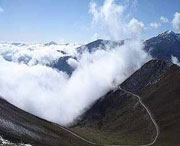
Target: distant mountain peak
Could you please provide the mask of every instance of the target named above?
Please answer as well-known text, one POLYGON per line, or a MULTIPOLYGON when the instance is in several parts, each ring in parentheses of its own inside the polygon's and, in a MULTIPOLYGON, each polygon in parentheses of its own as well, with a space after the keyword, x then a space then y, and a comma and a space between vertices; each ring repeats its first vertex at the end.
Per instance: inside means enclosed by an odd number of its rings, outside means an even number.
POLYGON ((11 45, 18 46, 25 46, 27 44, 21 43, 11 43, 11 45))
POLYGON ((159 36, 164 36, 171 35, 175 36, 176 34, 176 33, 170 30, 169 30, 165 31, 165 32, 158 35, 159 36))
POLYGON ((50 42, 43 45, 47 46, 56 45, 57 45, 57 43, 53 41, 50 42))
POLYGON ((169 30, 168 30, 164 33, 169 34, 175 34, 173 31, 169 30))

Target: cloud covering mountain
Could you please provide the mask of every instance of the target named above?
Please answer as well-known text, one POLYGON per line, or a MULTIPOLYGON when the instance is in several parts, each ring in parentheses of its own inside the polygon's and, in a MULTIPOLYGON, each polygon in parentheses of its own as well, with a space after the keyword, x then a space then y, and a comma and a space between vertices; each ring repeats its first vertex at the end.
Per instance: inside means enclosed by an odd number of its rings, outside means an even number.
POLYGON ((118 34, 122 35, 122 37, 131 36, 131 40, 126 40, 123 45, 115 47, 112 49, 110 45, 106 44, 106 50, 100 48, 93 52, 82 51, 80 54, 75 48, 79 46, 61 46, 54 43, 51 45, 36 44, 34 45, 2 43, 0 46, 0 56, 1 54, 0 63, 0 95, 13 104, 27 111, 45 119, 65 125, 69 124, 87 109, 91 104, 104 95, 110 90, 114 88, 122 82, 136 70, 151 58, 143 49, 144 45, 140 40, 135 37, 141 35, 144 25, 135 18, 125 21, 123 19, 119 20, 119 16, 124 15, 125 18, 127 14, 122 12, 125 7, 126 6, 115 3, 113 0, 109 1, 106 0, 102 6, 98 6, 94 3, 91 3, 90 11, 94 17, 92 21, 96 23, 102 22, 103 25, 109 27, 104 27, 104 32, 108 33, 110 38, 117 40, 120 39, 118 34), (60 58, 67 57, 67 56, 71 56, 66 62, 74 68, 74 70, 70 76, 65 72, 55 69, 50 65, 55 62, 60 58), (113 19, 118 21, 112 21, 110 16, 113 16, 113 19), (94 21, 95 18, 98 21, 94 21), (111 34, 112 29, 113 27, 113 31, 111 34))

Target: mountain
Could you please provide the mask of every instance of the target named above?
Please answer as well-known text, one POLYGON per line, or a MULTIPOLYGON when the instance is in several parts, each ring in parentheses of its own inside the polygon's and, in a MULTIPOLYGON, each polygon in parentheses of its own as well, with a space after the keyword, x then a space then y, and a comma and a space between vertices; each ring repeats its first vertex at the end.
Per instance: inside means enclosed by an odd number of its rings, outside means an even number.
MULTIPOLYGON (((162 59, 171 60, 171 56, 175 56, 176 57, 180 60, 180 34, 176 33, 175 33, 172 31, 167 31, 163 33, 158 35, 158 36, 151 38, 145 41, 144 42, 144 46, 145 44, 144 50, 149 53, 152 57, 158 59, 162 59)), ((121 45, 125 42, 123 41, 119 41, 101 40, 97 40, 95 41, 85 45, 78 48, 77 48, 79 52, 84 52, 82 51, 87 50, 90 52, 97 50, 98 48, 103 49, 107 49, 107 44, 111 49, 121 45)))
POLYGON ((94 41, 82 46, 78 47, 77 50, 79 53, 83 53, 81 52, 86 51, 90 52, 90 53, 99 49, 103 49, 106 50, 108 45, 108 48, 112 49, 123 44, 125 42, 123 41, 115 41, 105 40, 99 39, 95 41, 94 41))
MULTIPOLYGON (((111 49, 115 49, 115 48, 124 44, 124 41, 116 41, 104 40, 101 39, 97 40, 82 46, 70 44, 58 45, 56 42, 52 41, 43 45, 47 47, 54 45, 58 48, 60 48, 61 49, 56 52, 62 54, 62 56, 53 60, 49 63, 47 64, 43 64, 61 71, 65 72, 70 76, 74 70, 66 61, 70 58, 74 58, 74 56, 70 53, 71 54, 66 53, 70 51, 70 49, 74 48, 79 54, 81 54, 85 51, 87 51, 91 53, 99 49, 104 49, 102 50, 111 49)), ((157 36, 145 41, 144 42, 145 45, 144 50, 150 54, 153 58, 158 59, 162 59, 171 60, 172 55, 173 56, 177 57, 178 60, 180 60, 180 34, 175 33, 172 31, 167 31, 157 36)), ((33 58, 27 54, 18 58, 18 62, 28 64, 28 62, 33 58)), ((18 43, 13 43, 13 45, 11 44, 10 48, 14 45, 22 48, 18 50, 28 49, 32 47, 33 46, 24 46, 24 44, 18 43)), ((13 56, 8 56, 11 54, 8 50, 6 53, 2 52, 4 58, 8 61, 12 61, 13 56)), ((38 48, 35 44, 34 48, 38 48)), ((35 61, 38 62, 35 64, 41 63, 37 61, 39 60, 35 61)), ((51 58, 48 59, 51 60, 51 58)), ((17 56, 19 55, 14 55, 17 56)))
MULTIPOLYGON (((167 31, 157 36, 145 41, 144 42, 145 45, 144 50, 150 54, 153 58, 158 59, 162 59, 171 61, 171 57, 174 56, 178 58, 179 61, 180 59, 180 34, 175 33, 172 31, 167 31)), ((101 49, 105 50, 110 48, 111 49, 116 49, 114 48, 124 44, 124 41, 116 41, 104 40, 100 39, 82 46, 77 48, 77 52, 82 53, 85 51, 87 51, 91 53, 99 49, 101 49)), ((51 66, 57 68, 58 70, 66 72, 69 75, 71 75, 74 70, 66 61, 70 56, 69 57, 61 58, 56 62, 57 64, 51 66)))
POLYGON ((56 42, 52 41, 43 45, 45 46, 49 46, 54 45, 58 45, 56 42))
POLYGON ((86 138, 96 142, 100 144, 112 144, 116 145, 120 144, 125 145, 138 145, 153 144, 159 146, 168 146, 172 145, 174 146, 178 146, 180 142, 179 138, 180 136, 180 96, 180 68, 167 61, 159 60, 152 60, 143 66, 137 71, 129 78, 120 85, 118 89, 111 91, 97 101, 78 119, 76 124, 72 126, 72 130, 73 130, 86 138))
POLYGON ((90 144, 81 140, 81 139, 67 131, 66 129, 58 125, 39 118, 28 113, 12 105, 2 98, 0 98, 0 134, 3 138, 15 143, 21 143, 21 142, 35 146, 89 146, 90 144))
POLYGON ((76 59, 70 56, 65 56, 60 58, 55 62, 55 63, 50 66, 51 67, 52 67, 60 71, 66 72, 69 76, 71 75, 74 70, 74 68, 69 65, 67 61, 69 61, 67 60, 71 58, 76 59))
MULTIPOLYGON (((153 58, 158 59, 168 60, 171 61, 172 57, 173 56, 177 57, 178 60, 180 60, 180 34, 176 33, 175 33, 172 31, 165 31, 165 32, 160 34, 157 36, 152 38, 145 41, 144 42, 144 46, 145 44, 144 50, 152 56, 153 58)), ((82 53, 85 51, 92 52, 93 52, 99 49, 104 49, 102 50, 111 49, 115 49, 115 48, 124 44, 124 40, 120 41, 116 41, 104 40, 100 39, 82 46, 77 48, 77 52, 82 53)), ((64 62, 64 66, 69 70, 66 72, 70 75, 71 75, 73 71, 69 65, 64 62)), ((62 69, 62 71, 66 71, 67 70, 62 69)), ((61 61, 61 60, 62 59, 58 60, 61 61)), ((61 66, 57 67, 60 68, 60 67, 61 66)))
POLYGON ((171 60, 171 57, 172 55, 176 57, 180 60, 180 34, 177 34, 172 31, 167 31, 157 36, 145 41, 145 50, 151 54, 153 58, 164 59, 171 60))
POLYGON ((12 45, 17 46, 26 46, 26 44, 22 43, 11 43, 12 45))

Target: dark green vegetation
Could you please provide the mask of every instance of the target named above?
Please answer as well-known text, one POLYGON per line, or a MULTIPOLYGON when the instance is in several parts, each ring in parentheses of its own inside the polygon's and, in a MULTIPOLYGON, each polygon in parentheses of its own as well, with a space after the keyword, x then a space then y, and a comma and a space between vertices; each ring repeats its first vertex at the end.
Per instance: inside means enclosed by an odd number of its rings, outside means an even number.
MULTIPOLYGON (((144 108, 140 105, 138 99, 118 89, 118 90, 109 92, 109 93, 100 99, 82 116, 72 128, 76 132, 86 138, 101 144, 127 144, 134 145, 147 144, 153 141, 154 137, 155 139, 156 130, 153 124, 144 108)), ((121 85, 122 88, 137 94, 141 96, 142 100, 152 113, 159 126, 160 130, 160 134, 155 145, 160 146, 179 146, 180 140, 180 74, 180 70, 178 66, 174 65, 167 61, 159 60, 152 60, 144 65, 141 69, 136 72, 128 79, 121 85)))
POLYGON ((19 143, 21 142, 34 145, 41 146, 87 146, 90 145, 77 138, 71 134, 62 129, 57 125, 34 116, 19 109, 12 105, 6 101, 0 98, 0 135, 4 138, 9 140, 12 142, 19 143))

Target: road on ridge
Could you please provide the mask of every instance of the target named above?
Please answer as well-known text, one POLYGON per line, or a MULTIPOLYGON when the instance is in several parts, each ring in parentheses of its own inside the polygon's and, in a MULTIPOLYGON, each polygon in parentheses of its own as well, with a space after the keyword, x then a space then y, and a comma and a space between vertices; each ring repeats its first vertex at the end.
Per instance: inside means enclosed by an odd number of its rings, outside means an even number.
MULTIPOLYGON (((120 86, 119 88, 120 90, 125 92, 131 95, 133 95, 133 96, 138 98, 140 104, 144 107, 148 114, 152 122, 156 129, 156 135, 154 139, 151 143, 140 145, 137 146, 150 146, 155 144, 158 138, 160 131, 158 125, 153 117, 151 112, 143 102, 140 96, 136 95, 137 94, 131 93, 131 92, 121 88, 120 86)), ((99 144, 92 142, 84 138, 73 132, 67 128, 66 128, 62 126, 58 125, 60 128, 71 134, 77 138, 87 143, 92 145, 96 145, 98 146, 99 144)), ((131 145, 109 145, 104 144, 104 145, 101 146, 133 146, 131 145)))

